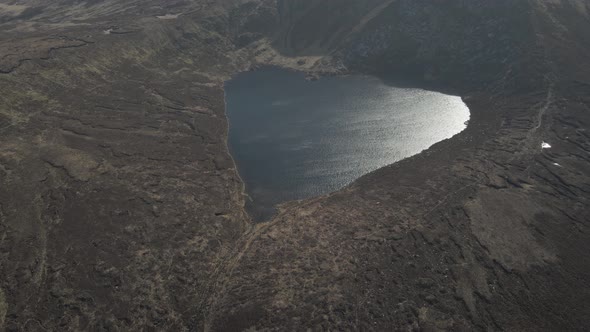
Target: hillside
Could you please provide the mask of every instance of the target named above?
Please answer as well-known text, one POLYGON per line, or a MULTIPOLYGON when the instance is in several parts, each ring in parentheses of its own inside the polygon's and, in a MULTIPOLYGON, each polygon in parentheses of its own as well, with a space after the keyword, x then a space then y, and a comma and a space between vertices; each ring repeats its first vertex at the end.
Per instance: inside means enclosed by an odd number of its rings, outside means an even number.
POLYGON ((586 1, 335 0, 113 1, 0 1, 0 317, 0 331, 75 330, 312 330, 582 330, 590 324, 589 252, 590 142, 587 130, 590 119, 590 4, 586 1), (472 111, 467 130, 416 156, 367 175, 341 191, 326 196, 284 204, 273 221, 254 225, 244 211, 243 186, 228 151, 223 82, 238 72, 269 64, 306 71, 312 76, 354 72, 375 74, 388 81, 460 94, 472 111))

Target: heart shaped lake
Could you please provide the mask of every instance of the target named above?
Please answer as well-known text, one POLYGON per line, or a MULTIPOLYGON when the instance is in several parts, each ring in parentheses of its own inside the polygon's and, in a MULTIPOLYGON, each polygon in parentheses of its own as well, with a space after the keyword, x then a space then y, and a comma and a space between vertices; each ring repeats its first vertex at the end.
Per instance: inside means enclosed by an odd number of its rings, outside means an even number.
POLYGON ((225 84, 226 110, 229 121, 229 147, 250 198, 246 206, 255 221, 269 219, 278 203, 326 194, 342 188, 361 176, 387 165, 419 153, 438 142, 451 137, 465 129, 470 116, 469 110, 460 97, 425 90, 390 86, 378 78, 367 76, 347 76, 322 78, 316 81, 307 81, 304 74, 275 68, 268 68, 240 74, 225 84))

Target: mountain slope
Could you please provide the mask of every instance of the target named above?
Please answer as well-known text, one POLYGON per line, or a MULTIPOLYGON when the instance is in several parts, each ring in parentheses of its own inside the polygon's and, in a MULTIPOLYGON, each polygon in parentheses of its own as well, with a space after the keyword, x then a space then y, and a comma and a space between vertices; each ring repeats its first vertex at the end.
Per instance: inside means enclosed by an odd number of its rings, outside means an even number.
POLYGON ((331 1, 301 0, 265 1, 108 1, 2 2, 0 9, 0 283, 0 329, 13 330, 264 330, 341 329, 382 330, 582 330, 590 324, 588 237, 589 158, 588 133, 590 84, 588 3, 584 1, 487 1, 397 0, 331 1), (227 124, 224 113, 223 82, 234 74, 266 63, 303 70, 313 74, 357 72, 378 74, 386 80, 447 91, 463 96, 472 113, 468 128, 458 136, 438 144, 419 155, 367 175, 341 191, 326 196, 285 204, 272 222, 254 225, 243 210, 243 186, 226 146, 227 124), (540 148, 547 141, 552 149, 540 148))

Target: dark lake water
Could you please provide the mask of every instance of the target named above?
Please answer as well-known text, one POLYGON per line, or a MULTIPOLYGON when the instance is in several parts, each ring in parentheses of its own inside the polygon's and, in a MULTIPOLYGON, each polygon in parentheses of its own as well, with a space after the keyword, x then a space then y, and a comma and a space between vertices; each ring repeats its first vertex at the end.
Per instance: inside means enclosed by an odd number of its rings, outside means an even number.
POLYGON ((470 111, 459 97, 420 89, 391 87, 373 76, 351 76, 323 78, 317 81, 306 81, 303 74, 277 69, 264 69, 258 71, 243 73, 226 83, 226 99, 229 122, 229 146, 250 197, 248 208, 254 219, 262 220, 271 216, 277 203, 321 195, 340 189, 361 176, 382 167, 418 153, 437 142, 449 138, 463 130, 470 111))

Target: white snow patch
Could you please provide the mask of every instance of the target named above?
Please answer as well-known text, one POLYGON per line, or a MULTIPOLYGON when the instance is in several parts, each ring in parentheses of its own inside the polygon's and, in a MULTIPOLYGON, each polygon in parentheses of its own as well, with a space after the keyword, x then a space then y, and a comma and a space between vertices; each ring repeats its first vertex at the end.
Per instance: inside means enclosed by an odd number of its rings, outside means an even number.
POLYGON ((156 18, 164 20, 169 20, 178 18, 181 14, 165 14, 167 15, 157 16, 156 17, 156 18))

